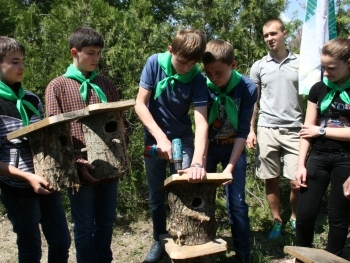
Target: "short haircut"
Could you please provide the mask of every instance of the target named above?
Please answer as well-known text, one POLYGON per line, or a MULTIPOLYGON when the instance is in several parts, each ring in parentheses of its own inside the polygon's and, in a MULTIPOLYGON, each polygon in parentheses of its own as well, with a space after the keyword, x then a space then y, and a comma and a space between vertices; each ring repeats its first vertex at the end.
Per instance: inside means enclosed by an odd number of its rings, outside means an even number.
POLYGON ((322 55, 326 55, 340 60, 346 62, 350 59, 350 39, 346 38, 336 38, 331 40, 324 45, 322 49, 322 55))
POLYGON ((13 52, 18 51, 24 56, 25 54, 25 49, 23 45, 22 45, 16 40, 15 39, 4 36, 0 36, 0 62, 2 62, 4 57, 13 52))
POLYGON ((84 47, 93 46, 103 48, 104 46, 104 41, 102 37, 97 31, 90 27, 84 26, 85 27, 80 27, 74 30, 74 31, 70 36, 69 41, 69 45, 70 49, 75 48, 79 51, 81 51, 84 47))
POLYGON ((280 29, 282 32, 286 30, 285 27, 284 23, 282 22, 283 21, 277 18, 272 18, 274 19, 270 19, 264 23, 263 27, 265 27, 266 25, 266 27, 271 25, 271 24, 276 22, 280 24, 280 29))
POLYGON ((178 31, 171 43, 173 54, 182 56, 186 61, 197 61, 201 60, 201 59, 206 47, 206 36, 202 31, 194 29, 186 29, 178 31))
POLYGON ((228 65, 231 65, 234 61, 235 60, 234 49, 232 45, 228 42, 223 40, 213 40, 209 42, 208 42, 206 46, 206 49, 203 55, 202 60, 204 64, 214 63, 212 62, 220 61, 228 65))

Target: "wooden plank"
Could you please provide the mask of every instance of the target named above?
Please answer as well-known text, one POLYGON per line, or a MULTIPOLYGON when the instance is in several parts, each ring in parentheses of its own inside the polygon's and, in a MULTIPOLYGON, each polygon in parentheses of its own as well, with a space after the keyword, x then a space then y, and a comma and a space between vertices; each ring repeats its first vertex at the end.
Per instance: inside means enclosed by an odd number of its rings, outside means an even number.
POLYGON ((199 257, 211 254, 222 252, 227 250, 227 244, 224 240, 219 238, 215 238, 215 240, 202 245, 196 245, 188 246, 186 245, 180 246, 176 244, 171 237, 172 236, 165 234, 167 235, 161 235, 160 238, 161 243, 165 246, 165 250, 171 259, 185 259, 199 257))
POLYGON ((81 118, 85 116, 89 116, 89 113, 87 109, 83 109, 77 111, 69 112, 49 117, 35 123, 29 125, 17 130, 10 133, 8 133, 7 138, 9 140, 23 136, 24 136, 32 132, 54 125, 62 123, 69 121, 72 121, 81 118))
MULTIPOLYGON (((197 183, 212 183, 220 185, 221 184, 230 180, 232 180, 232 174, 230 173, 207 173, 203 179, 199 182, 197 183)), ((178 175, 180 174, 174 174, 170 176, 164 181, 164 187, 168 187, 170 185, 187 182, 189 178, 188 174, 178 175)))
POLYGON ((350 261, 348 261, 331 253, 321 249, 311 248, 307 247, 289 246, 284 246, 284 252, 289 254, 304 262, 305 263, 350 263, 350 261))
POLYGON ((102 112, 113 111, 117 110, 120 111, 124 111, 132 107, 136 104, 135 99, 129 99, 131 100, 113 102, 105 103, 92 104, 88 106, 87 105, 87 110, 88 110, 90 114, 96 114, 102 112))

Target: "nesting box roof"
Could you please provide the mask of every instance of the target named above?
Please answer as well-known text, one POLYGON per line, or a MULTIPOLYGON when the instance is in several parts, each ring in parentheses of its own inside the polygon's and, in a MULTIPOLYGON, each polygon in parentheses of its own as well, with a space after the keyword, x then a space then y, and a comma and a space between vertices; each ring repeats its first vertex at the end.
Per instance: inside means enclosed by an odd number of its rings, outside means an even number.
MULTIPOLYGON (((205 177, 199 182, 197 183, 211 183, 220 185, 225 182, 232 180, 232 174, 230 173, 206 173, 205 177)), ((178 175, 180 174, 173 174, 164 181, 164 187, 167 187, 174 184, 187 183, 191 183, 188 181, 189 177, 188 174, 178 175)))
POLYGON ((23 136, 24 136, 30 133, 46 127, 76 120, 76 119, 80 119, 96 114, 104 112, 116 110, 120 111, 124 111, 131 107, 135 105, 135 99, 130 100, 122 101, 106 103, 92 104, 83 109, 75 111, 65 113, 49 117, 35 123, 29 125, 17 130, 12 132, 7 135, 7 139, 9 140, 23 136))

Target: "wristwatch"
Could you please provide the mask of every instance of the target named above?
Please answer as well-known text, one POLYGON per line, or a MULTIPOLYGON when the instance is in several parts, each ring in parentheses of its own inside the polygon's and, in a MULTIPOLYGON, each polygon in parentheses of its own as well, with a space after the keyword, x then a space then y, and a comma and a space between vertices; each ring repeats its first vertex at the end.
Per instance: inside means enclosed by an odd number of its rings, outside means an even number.
POLYGON ((322 128, 319 128, 318 132, 320 136, 324 137, 326 134, 326 128, 320 127, 322 128))
POLYGON ((198 167, 203 168, 203 165, 199 163, 195 163, 190 166, 192 167, 198 167))

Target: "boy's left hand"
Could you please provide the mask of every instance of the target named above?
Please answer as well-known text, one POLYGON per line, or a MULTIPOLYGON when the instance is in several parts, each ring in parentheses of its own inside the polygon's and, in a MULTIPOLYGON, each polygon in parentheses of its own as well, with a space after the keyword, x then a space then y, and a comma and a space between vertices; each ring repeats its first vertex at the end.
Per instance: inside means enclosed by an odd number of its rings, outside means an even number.
POLYGON ((92 170, 96 168, 86 160, 79 160, 78 163, 80 163, 80 167, 79 169, 81 172, 84 178, 85 179, 90 182, 95 183, 101 180, 99 179, 97 179, 92 176, 89 172, 89 170, 92 170))
POLYGON ((186 173, 188 174, 189 182, 195 183, 201 181, 204 177, 206 174, 205 168, 196 166, 195 167, 191 166, 183 170, 178 170, 178 174, 182 175, 182 174, 186 173))

